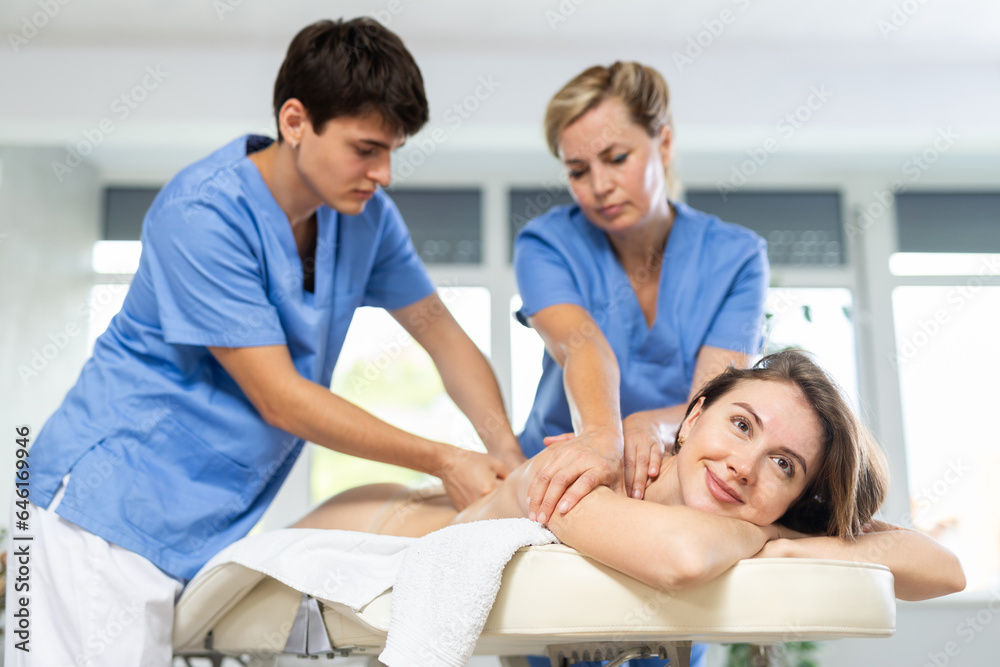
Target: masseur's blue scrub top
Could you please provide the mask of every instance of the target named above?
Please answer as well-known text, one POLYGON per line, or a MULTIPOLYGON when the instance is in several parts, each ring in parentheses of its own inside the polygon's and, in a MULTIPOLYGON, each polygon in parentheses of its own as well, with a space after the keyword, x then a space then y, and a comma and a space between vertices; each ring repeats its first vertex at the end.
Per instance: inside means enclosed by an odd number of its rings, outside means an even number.
POLYGON ((32 472, 31 501, 47 508, 63 476, 72 473, 57 514, 89 531, 144 556, 173 577, 188 579, 217 552, 246 533, 255 525, 283 482, 304 444, 301 439, 268 425, 205 346, 237 347, 286 345, 300 375, 327 388, 355 309, 364 305, 396 309, 426 298, 434 290, 395 205, 379 191, 359 216, 344 216, 325 206, 319 208, 314 293, 303 290, 303 268, 290 224, 247 154, 268 146, 270 138, 247 135, 181 172, 158 194, 143 223, 141 261, 122 308, 99 340, 77 383, 39 434, 31 453, 32 472))
MULTIPOLYGON (((750 230, 731 224, 677 202, 671 202, 675 213, 662 264, 654 326, 648 327, 631 283, 604 232, 587 221, 577 205, 557 207, 526 224, 516 240, 514 265, 523 306, 516 316, 522 323, 544 308, 558 304, 573 304, 585 308, 596 321, 617 357, 621 373, 621 410, 624 415, 688 402, 698 351, 704 345, 757 354, 762 342, 763 307, 769 278, 765 241, 750 230)), ((519 442, 529 458, 543 448, 543 437, 574 431, 564 390, 562 369, 546 351, 535 400, 519 442)))

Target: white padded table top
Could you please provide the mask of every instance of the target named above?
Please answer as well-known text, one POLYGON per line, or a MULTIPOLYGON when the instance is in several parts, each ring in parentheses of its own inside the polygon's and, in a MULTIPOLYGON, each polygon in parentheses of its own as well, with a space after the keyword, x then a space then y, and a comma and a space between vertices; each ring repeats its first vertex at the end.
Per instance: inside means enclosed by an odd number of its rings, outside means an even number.
MULTIPOLYGON (((516 553, 506 568, 498 597, 476 647, 476 654, 505 655, 545 654, 547 646, 577 642, 693 640, 697 642, 747 642, 760 644, 853 637, 889 637, 895 630, 895 600, 892 574, 884 566, 812 559, 745 559, 712 582, 674 593, 661 592, 561 545, 525 547, 516 553)), ((204 650, 207 632, 212 631, 211 648, 224 653, 282 652, 302 597, 299 592, 254 570, 232 563, 193 580, 177 606, 173 644, 176 652, 204 650)), ((391 591, 387 591, 357 612, 338 604, 323 604, 325 627, 333 646, 362 654, 378 654, 384 645, 390 617, 391 591)))

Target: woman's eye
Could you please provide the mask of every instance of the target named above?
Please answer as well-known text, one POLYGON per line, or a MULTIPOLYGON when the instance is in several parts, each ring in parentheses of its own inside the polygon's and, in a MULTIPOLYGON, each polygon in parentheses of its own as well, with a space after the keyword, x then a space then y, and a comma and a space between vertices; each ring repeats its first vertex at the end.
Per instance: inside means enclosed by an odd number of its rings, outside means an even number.
POLYGON ((619 164, 625 161, 628 156, 628 153, 621 153, 612 157, 612 163, 619 164))
POLYGON ((794 466, 790 460, 782 457, 775 457, 774 460, 778 466, 786 475, 790 477, 794 475, 794 466))
POLYGON ((568 174, 569 178, 573 179, 577 179, 583 176, 586 170, 569 170, 568 174))
POLYGON ((749 421, 741 417, 735 417, 733 422, 737 427, 740 430, 744 433, 750 433, 751 427, 749 421))

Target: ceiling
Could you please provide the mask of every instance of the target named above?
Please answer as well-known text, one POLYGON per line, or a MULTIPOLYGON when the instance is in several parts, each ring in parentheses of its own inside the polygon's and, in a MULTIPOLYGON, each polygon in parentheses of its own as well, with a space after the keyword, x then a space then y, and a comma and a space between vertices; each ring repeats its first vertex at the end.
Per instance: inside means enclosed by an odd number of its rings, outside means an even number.
POLYGON ((9 43, 0 48, 0 144, 71 146, 108 119, 115 125, 89 159, 105 170, 169 167, 237 133, 263 128, 270 122, 269 90, 288 41, 304 25, 319 18, 371 15, 401 35, 423 69, 432 111, 431 127, 445 130, 448 139, 436 147, 441 153, 518 151, 545 155, 539 125, 547 98, 571 76, 590 64, 633 58, 656 66, 670 82, 680 145, 691 154, 742 153, 766 142, 786 115, 800 110, 817 90, 830 93, 783 147, 788 152, 846 155, 864 152, 898 158, 931 143, 939 130, 950 128, 960 137, 955 152, 995 157, 1000 151, 1000 3, 990 0, 843 0, 834 3, 785 0, 715 0, 707 2, 572 0, 510 0, 492 3, 451 0, 404 0, 266 3, 261 0, 5 0, 0 5, 0 30, 9 43), (126 118, 111 105, 143 81, 150 70, 164 74, 126 118), (486 99, 470 101, 485 80, 493 82, 486 99), (462 103, 477 107, 460 116, 447 111, 462 103))

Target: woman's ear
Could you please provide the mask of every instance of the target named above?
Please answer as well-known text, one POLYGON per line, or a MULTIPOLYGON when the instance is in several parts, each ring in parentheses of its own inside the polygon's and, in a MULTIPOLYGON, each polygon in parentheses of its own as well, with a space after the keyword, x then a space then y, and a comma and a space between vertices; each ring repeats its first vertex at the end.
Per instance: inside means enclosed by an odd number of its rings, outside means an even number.
POLYGON ((690 432, 700 417, 703 410, 703 406, 705 401, 705 397, 701 396, 681 424, 678 435, 687 438, 690 432))

